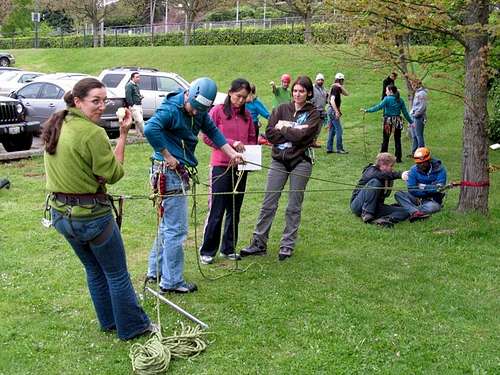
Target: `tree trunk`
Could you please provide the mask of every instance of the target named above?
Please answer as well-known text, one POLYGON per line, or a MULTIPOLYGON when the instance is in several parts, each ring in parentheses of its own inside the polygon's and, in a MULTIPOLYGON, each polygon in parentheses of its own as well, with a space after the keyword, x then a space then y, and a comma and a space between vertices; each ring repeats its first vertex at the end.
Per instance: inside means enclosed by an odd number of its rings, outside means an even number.
POLYGON ((151 37, 151 45, 154 46, 154 20, 156 5, 156 0, 151 0, 150 3, 150 19, 151 37))
MULTIPOLYGON (((462 172, 462 181, 468 181, 474 183, 485 183, 489 181, 488 166, 487 124, 488 120, 487 103, 488 90, 487 86, 488 76, 487 69, 488 37, 485 31, 477 29, 465 35, 465 79, 463 139, 462 172)), ((470 211, 476 211, 484 214, 488 212, 488 198, 489 190, 488 186, 480 187, 468 187, 462 186, 459 197, 458 210, 463 212, 470 211)), ((472 25, 476 24, 487 25, 489 12, 488 6, 489 0, 478 0, 469 6, 467 14, 466 25, 472 25)))
POLYGON ((311 43, 312 39, 312 14, 310 13, 305 13, 304 18, 304 41, 306 44, 311 43))
POLYGON ((93 21, 92 19, 93 35, 93 47, 96 48, 98 47, 99 39, 99 21, 98 19, 94 19, 93 21))
POLYGON ((188 18, 188 16, 187 15, 185 19, 184 38, 184 45, 186 46, 190 45, 191 39, 191 33, 193 22, 194 16, 194 14, 192 18, 190 13, 188 18))
POLYGON ((400 68, 403 74, 404 81, 405 81, 408 93, 408 97, 409 107, 411 109, 413 102, 415 92, 411 83, 410 78, 408 74, 409 73, 408 68, 408 61, 410 61, 408 39, 408 35, 404 36, 399 34, 396 38, 396 44, 398 47, 400 68))

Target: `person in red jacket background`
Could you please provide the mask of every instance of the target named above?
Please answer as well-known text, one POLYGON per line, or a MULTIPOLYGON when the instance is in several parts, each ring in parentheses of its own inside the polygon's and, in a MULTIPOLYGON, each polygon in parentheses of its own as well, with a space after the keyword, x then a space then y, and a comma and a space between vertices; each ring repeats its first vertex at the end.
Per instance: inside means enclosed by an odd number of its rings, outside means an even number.
MULTIPOLYGON (((239 218, 244 195, 220 194, 222 195, 209 195, 209 210, 205 223, 203 243, 200 248, 200 259, 203 264, 212 264, 219 248, 222 257, 233 260, 239 260, 240 256, 236 253, 235 248, 237 243, 239 218), (225 219, 221 245, 221 232, 224 215, 225 219)), ((251 91, 250 83, 246 80, 241 78, 233 81, 224 103, 216 106, 209 112, 213 121, 226 138, 228 143, 238 152, 243 152, 247 144, 256 144, 257 138, 251 114, 245 108, 245 102, 251 91)), ((210 172, 211 188, 211 193, 223 193, 232 192, 238 180, 237 191, 245 193, 247 172, 238 170, 237 165, 230 165, 230 159, 220 150, 213 147, 210 164, 211 168, 210 172)), ((210 146, 214 146, 212 142, 208 137, 204 136, 203 141, 210 146)))

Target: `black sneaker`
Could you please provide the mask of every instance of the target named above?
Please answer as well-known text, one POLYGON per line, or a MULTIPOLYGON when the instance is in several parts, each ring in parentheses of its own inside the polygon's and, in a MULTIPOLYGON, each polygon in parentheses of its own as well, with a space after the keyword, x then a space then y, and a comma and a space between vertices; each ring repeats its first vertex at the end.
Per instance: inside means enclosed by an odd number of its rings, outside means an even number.
POLYGON ((255 255, 262 256, 267 255, 267 250, 265 246, 259 245, 261 246, 256 246, 252 244, 252 245, 249 246, 245 248, 240 251, 240 256, 243 257, 255 255))
POLYGON ((6 179, 1 179, 0 182, 0 189, 4 188, 9 189, 10 189, 10 181, 6 179))
POLYGON ((394 224, 389 220, 385 218, 380 218, 373 221, 372 220, 372 224, 375 224, 384 228, 393 228, 394 226, 394 224))
POLYGON ((348 154, 348 151, 341 149, 343 150, 338 150, 337 153, 340 154, 348 154))
POLYGON ((182 294, 191 293, 197 291, 198 289, 196 284, 184 282, 182 285, 176 288, 166 288, 160 287, 160 294, 171 293, 177 293, 182 294))
POLYGON ((241 256, 239 254, 235 253, 227 254, 222 253, 219 255, 223 258, 230 260, 237 261, 241 260, 241 256))
POLYGON ((364 223, 369 223, 375 219, 374 215, 368 212, 364 211, 362 212, 361 218, 364 223))
POLYGON ((160 279, 159 277, 158 280, 156 276, 146 276, 145 281, 144 283, 147 284, 151 283, 152 284, 157 284, 160 279))
POLYGON ((293 250, 290 248, 280 248, 278 256, 278 258, 281 262, 282 261, 292 256, 293 250))

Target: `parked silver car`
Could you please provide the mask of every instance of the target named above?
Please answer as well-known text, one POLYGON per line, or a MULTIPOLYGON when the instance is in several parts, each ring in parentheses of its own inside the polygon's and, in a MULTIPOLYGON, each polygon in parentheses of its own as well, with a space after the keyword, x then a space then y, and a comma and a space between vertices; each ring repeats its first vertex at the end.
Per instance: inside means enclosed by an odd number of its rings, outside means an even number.
MULTIPOLYGON (((42 125, 50 116, 53 112, 67 108, 63 98, 66 92, 72 89, 75 84, 83 78, 92 76, 79 73, 57 73, 55 74, 48 74, 35 79, 18 90, 11 94, 11 96, 20 100, 26 109, 26 119, 29 121, 39 121, 42 125)), ((109 101, 102 116, 100 125, 105 129, 110 139, 119 137, 119 125, 116 113, 118 108, 124 106, 124 102, 123 98, 117 98, 113 91, 108 89, 107 91, 109 101)))
POLYGON ((0 65, 1 67, 5 67, 16 64, 15 63, 15 58, 11 53, 3 51, 0 51, 0 65))
MULTIPOLYGON (((143 111, 143 115, 145 119, 152 117, 154 113, 163 101, 166 95, 171 92, 188 89, 191 84, 181 76, 175 73, 161 72, 154 68, 126 67, 116 67, 109 69, 103 70, 98 77, 105 85, 108 89, 112 89, 115 94, 119 97, 125 98, 125 87, 129 80, 133 72, 139 72, 141 78, 139 84, 140 91, 143 98, 142 103, 143 111)), ((218 104, 223 103, 227 95, 223 93, 218 92, 213 104, 218 104)))
POLYGON ((13 70, 5 72, 0 75, 0 95, 7 96, 12 92, 18 89, 24 85, 24 84, 32 81, 36 78, 44 74, 44 73, 30 71, 18 70, 20 71, 13 70))

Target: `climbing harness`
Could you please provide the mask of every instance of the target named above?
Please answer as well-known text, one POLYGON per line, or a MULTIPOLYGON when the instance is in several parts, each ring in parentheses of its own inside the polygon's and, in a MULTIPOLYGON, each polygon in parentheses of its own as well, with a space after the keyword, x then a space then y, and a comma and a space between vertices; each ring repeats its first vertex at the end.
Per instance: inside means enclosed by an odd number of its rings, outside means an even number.
POLYGON ((115 219, 119 229, 121 229, 125 197, 121 195, 115 196, 106 193, 84 194, 79 194, 55 192, 47 194, 44 207, 43 215, 41 223, 44 227, 49 228, 53 225, 51 215, 51 208, 50 201, 57 202, 56 204, 61 207, 65 207, 65 215, 69 218, 71 218, 73 209, 76 206, 93 210, 103 206, 107 206, 111 207, 115 215, 115 219), (118 204, 118 208, 115 203, 116 201, 118 204))

